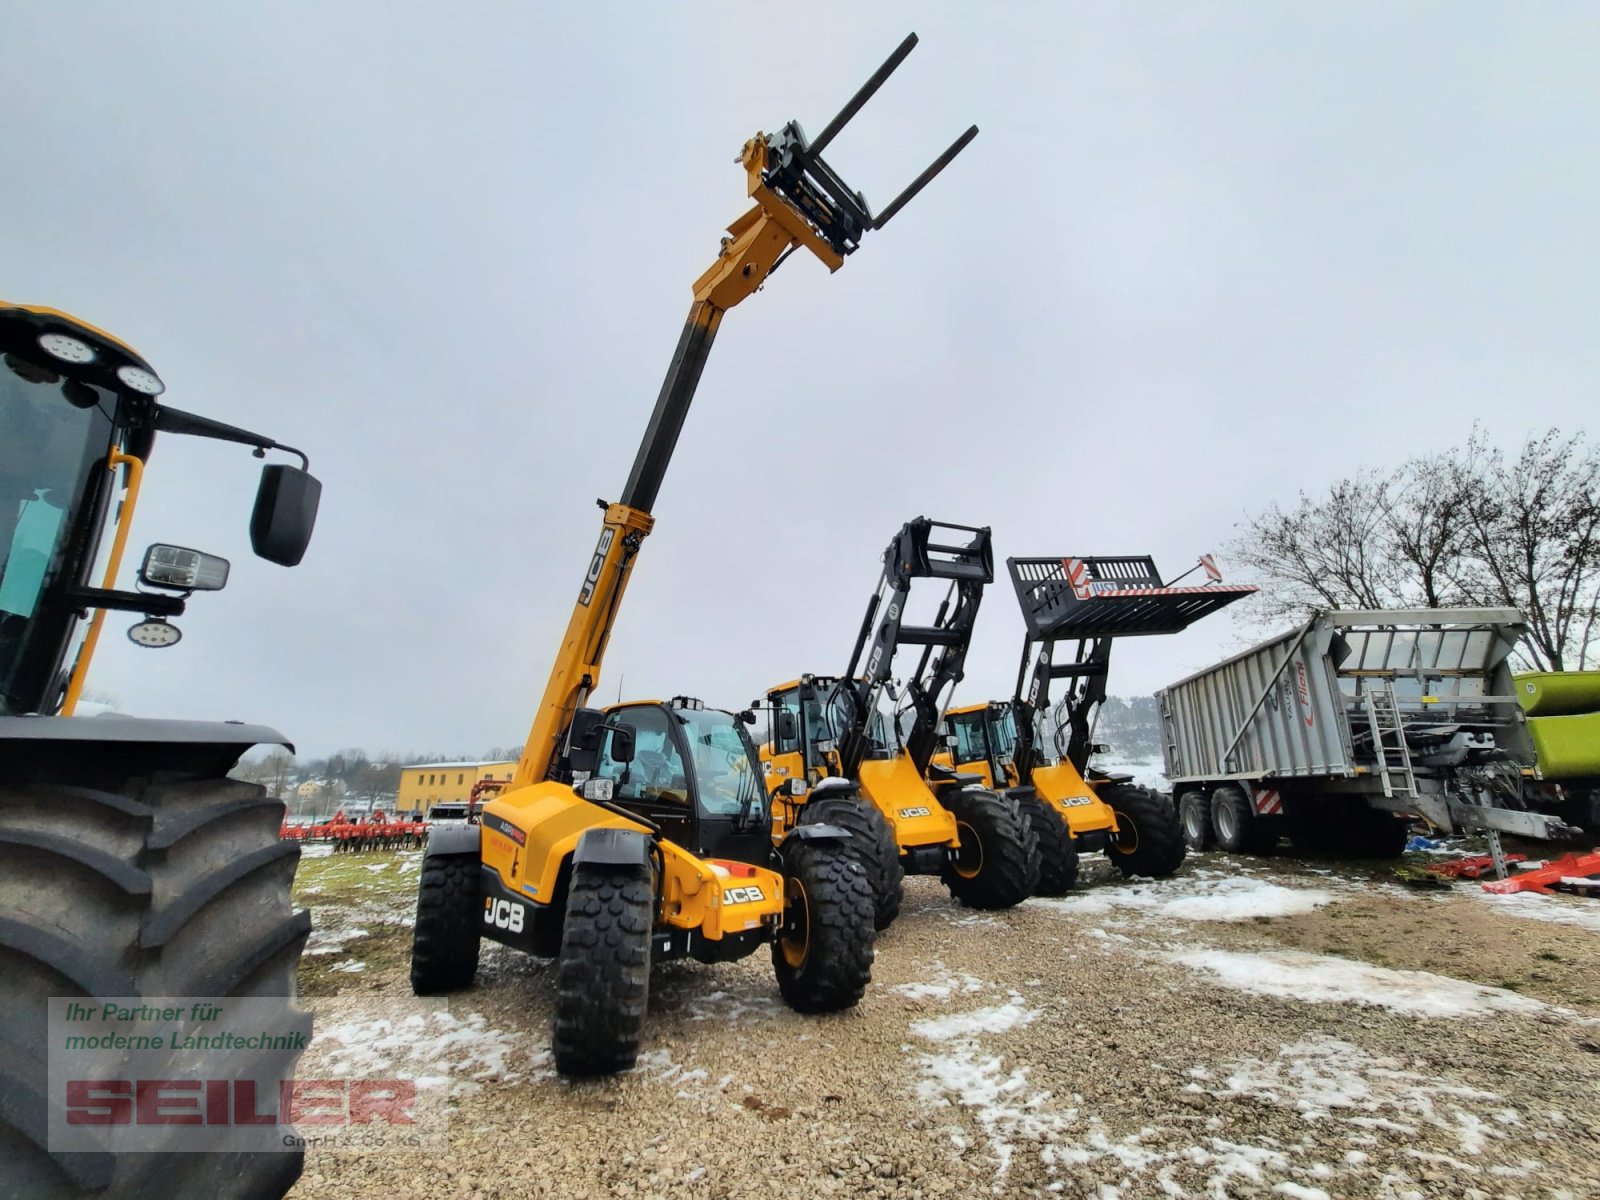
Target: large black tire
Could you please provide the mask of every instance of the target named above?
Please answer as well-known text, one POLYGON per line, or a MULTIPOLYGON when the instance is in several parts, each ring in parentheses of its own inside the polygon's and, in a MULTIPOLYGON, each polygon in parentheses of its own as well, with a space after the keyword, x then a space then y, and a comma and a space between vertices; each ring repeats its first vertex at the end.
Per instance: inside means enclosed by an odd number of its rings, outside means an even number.
POLYGON ((860 863, 871 887, 875 912, 874 927, 879 931, 887 929, 899 914, 902 902, 904 873, 899 855, 899 847, 892 830, 880 810, 864 798, 830 797, 809 802, 802 807, 799 824, 833 824, 852 834, 848 846, 860 863))
POLYGON ((1187 849, 1177 815, 1169 798, 1150 789, 1124 784, 1100 785, 1096 793, 1116 814, 1116 832, 1108 841, 1105 852, 1109 860, 1126 876, 1166 877, 1177 871, 1186 858, 1187 849))
POLYGON ((1409 820, 1384 811, 1368 808, 1363 805, 1348 830, 1348 845, 1353 853, 1362 857, 1389 859, 1399 858, 1403 855, 1410 831, 1409 820))
POLYGON ((1063 896, 1075 886, 1079 868, 1078 853, 1068 823, 1057 811, 1036 795, 1019 795, 1017 799, 1037 841, 1040 864, 1039 879, 1033 894, 1048 897, 1063 896))
POLYGON ((1212 797, 1212 821, 1218 846, 1231 853, 1268 854, 1276 847, 1278 831, 1274 823, 1257 817, 1246 794, 1238 787, 1227 785, 1216 789, 1212 797))
POLYGON ((469 988, 474 980, 479 960, 482 905, 480 884, 481 868, 478 854, 437 854, 423 859, 413 937, 410 980, 415 995, 434 995, 469 988))
POLYGON ((577 864, 572 868, 558 967, 552 1046, 556 1070, 567 1077, 611 1074, 631 1068, 636 1062, 647 1007, 654 903, 650 878, 642 870, 577 864))
POLYGON ((1215 836, 1212 822, 1210 801, 1203 791, 1192 790, 1184 792, 1177 800, 1177 809, 1185 843, 1189 849, 1197 852, 1207 850, 1214 844, 1215 836))
POLYGON ((772 945, 772 958, 780 992, 790 1008, 807 1013, 830 1012, 852 1007, 860 1001, 871 978, 875 939, 872 887, 856 854, 837 842, 791 840, 784 848, 786 904, 783 924, 772 945))
MULTIPOLYGON (((212 763, 205 769, 168 769, 199 759, 182 746, 82 744, 48 762, 22 747, 6 746, 0 797, 0 1081, 0 1189, 7 1197, 279 1197, 293 1185, 302 1170, 303 1149, 261 1153, 51 1153, 46 1146, 46 1084, 47 998, 54 997, 284 997, 274 1032, 310 1035, 311 1015, 293 1007, 296 967, 311 927, 309 914, 292 909, 291 889, 300 847, 278 837, 285 806, 258 786, 220 777, 230 763, 212 763)), ((257 1056, 251 1069, 289 1079, 300 1051, 272 1051, 257 1056)))
POLYGON ((953 898, 966 907, 994 911, 1015 906, 1033 894, 1039 883, 1040 857, 1037 837, 1016 799, 985 790, 963 789, 945 792, 943 802, 956 818, 961 847, 943 869, 942 879, 953 898))

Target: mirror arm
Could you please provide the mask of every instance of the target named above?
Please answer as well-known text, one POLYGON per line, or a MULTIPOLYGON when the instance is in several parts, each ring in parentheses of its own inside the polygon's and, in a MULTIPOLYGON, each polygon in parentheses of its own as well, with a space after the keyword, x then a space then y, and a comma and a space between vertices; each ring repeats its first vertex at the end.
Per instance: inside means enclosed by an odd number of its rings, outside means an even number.
POLYGON ((264 457, 266 450, 279 450, 299 457, 302 461, 302 470, 309 470, 309 458, 303 451, 277 442, 263 435, 166 405, 160 405, 157 410, 154 426, 157 431, 221 440, 249 446, 254 449, 257 457, 264 457))
POLYGON ((72 587, 64 590, 63 599, 69 607, 83 609, 102 609, 132 612, 152 617, 178 616, 184 613, 186 593, 182 596, 172 596, 152 593, 81 587, 72 587))

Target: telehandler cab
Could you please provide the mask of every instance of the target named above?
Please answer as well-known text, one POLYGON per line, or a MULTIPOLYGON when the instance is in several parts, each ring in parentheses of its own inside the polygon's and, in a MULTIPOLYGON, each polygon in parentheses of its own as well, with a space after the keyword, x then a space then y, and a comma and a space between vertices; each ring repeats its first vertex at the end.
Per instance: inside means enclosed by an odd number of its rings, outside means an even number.
POLYGON ((1033 893, 1039 869, 1037 842, 1018 799, 973 787, 978 778, 932 768, 942 703, 959 680, 984 586, 994 578, 989 529, 937 523, 920 516, 903 527, 885 551, 879 588, 871 598, 845 674, 838 677, 808 675, 769 690, 765 700, 772 713, 770 736, 762 751, 773 801, 773 838, 793 836, 814 822, 846 828, 872 882, 878 928, 886 928, 899 913, 903 874, 939 874, 954 898, 968 906, 993 910, 1013 906, 1033 893), (951 584, 931 626, 914 626, 903 622, 913 580, 921 578, 947 579, 951 584), (889 674, 900 646, 922 646, 921 658, 896 695, 889 674), (902 701, 912 716, 903 738, 899 714, 878 711, 885 696, 902 701))
POLYGON ((938 759, 949 768, 978 775, 986 785, 1038 802, 1028 806, 1041 847, 1040 895, 1061 895, 1075 885, 1079 850, 1101 849, 1125 875, 1166 876, 1183 864, 1186 847, 1171 801, 1155 791, 1134 785, 1130 776, 1107 774, 1089 769, 1094 719, 1105 697, 1110 651, 1116 637, 1178 633, 1200 618, 1256 591, 1252 586, 1224 585, 1209 556, 1199 562, 1211 579, 1204 587, 1164 585, 1149 557, 1008 558, 1008 565, 1027 627, 1015 696, 1010 700, 951 708, 945 716, 946 747, 938 759), (1050 711, 1050 683, 1057 678, 1073 680, 1069 693, 1050 711), (1057 642, 1077 638, 1076 652, 1070 661, 1056 661, 1057 642), (1048 719, 1053 727, 1047 738, 1043 727, 1048 719))
POLYGON ((821 157, 821 152, 915 46, 912 34, 813 141, 792 121, 776 134, 756 134, 741 152, 753 206, 730 226, 718 258, 696 283, 689 315, 619 502, 607 505, 600 535, 522 756, 510 785, 484 807, 479 825, 432 830, 424 857, 410 976, 419 995, 469 987, 476 972, 481 936, 558 961, 553 1046, 557 1069, 567 1075, 603 1074, 631 1067, 638 1053, 652 961, 689 956, 708 963, 737 959, 769 943, 781 993, 801 1011, 831 1011, 856 1004, 871 976, 872 890, 846 846, 848 831, 819 824, 773 844, 758 758, 744 726, 754 715, 722 712, 686 698, 588 707, 634 560, 653 523, 652 508, 723 313, 756 291, 793 249, 803 247, 836 271, 868 232, 882 227, 977 134, 974 125, 876 217, 821 157))
MULTIPOLYGON (((296 566, 309 543, 321 489, 302 453, 266 437, 162 404, 164 385, 148 363, 122 341, 59 310, 0 302, 0 1014, 0 1190, 9 1196, 212 1197, 222 1195, 281 1196, 300 1175, 304 1149, 284 1149, 275 1130, 262 1152, 176 1153, 128 1143, 129 1128, 96 1130, 94 1151, 51 1151, 47 1113, 64 1114, 67 1097, 46 1087, 48 1001, 169 997, 283 997, 278 1032, 308 1035, 311 1016, 292 1007, 295 971, 311 922, 290 904, 298 844, 278 839, 285 806, 259 786, 226 777, 240 756, 257 744, 289 745, 281 734, 261 726, 112 716, 74 717, 108 611, 137 615, 129 637, 147 647, 171 646, 181 635, 172 623, 192 593, 224 587, 228 562, 181 546, 151 545, 136 571, 142 590, 117 589, 142 478, 158 433, 192 435, 297 455, 302 465, 266 465, 249 527, 254 553, 278 565, 296 566)), ((298 1051, 265 1053, 255 1065, 263 1079, 289 1079, 298 1051)), ((155 1070, 181 1071, 183 1052, 174 1050, 155 1070)))

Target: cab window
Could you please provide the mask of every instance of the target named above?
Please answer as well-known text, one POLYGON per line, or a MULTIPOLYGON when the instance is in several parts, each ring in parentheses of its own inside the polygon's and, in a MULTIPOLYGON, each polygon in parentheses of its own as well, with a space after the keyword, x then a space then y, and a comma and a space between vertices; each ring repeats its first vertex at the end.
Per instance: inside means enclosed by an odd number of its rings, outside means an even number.
POLYGON ((950 727, 956 738, 956 762, 965 763, 987 760, 988 755, 987 747, 980 721, 971 715, 964 715, 950 720, 950 727))
POLYGON ((799 751, 800 708, 797 688, 776 695, 774 700, 772 742, 776 754, 793 753, 799 751), (781 728, 785 723, 780 714, 784 712, 791 713, 792 725, 791 736, 785 737, 781 728))
POLYGON ((635 731, 635 757, 631 763, 619 763, 610 756, 613 733, 607 732, 596 774, 614 780, 616 798, 622 800, 645 800, 686 803, 688 798, 687 778, 682 758, 668 730, 668 717, 664 710, 652 706, 616 712, 612 718, 620 724, 631 725, 635 731))

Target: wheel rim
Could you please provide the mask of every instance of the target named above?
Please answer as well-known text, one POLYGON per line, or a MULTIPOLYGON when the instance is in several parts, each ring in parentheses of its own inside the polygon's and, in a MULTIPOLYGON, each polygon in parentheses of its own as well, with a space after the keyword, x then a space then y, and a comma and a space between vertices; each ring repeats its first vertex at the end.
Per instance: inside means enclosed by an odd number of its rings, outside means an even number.
POLYGON ((809 902, 807 892, 801 880, 790 876, 785 885, 786 902, 785 922, 778 939, 779 948, 786 964, 793 969, 798 969, 804 965, 809 952, 809 902))
POLYGON ((955 874, 964 879, 975 879, 981 872, 984 860, 983 846, 975 828, 967 822, 957 821, 958 837, 960 844, 952 859, 952 868, 955 874))
POLYGON ((1199 807, 1192 799, 1185 804, 1183 818, 1185 831, 1191 840, 1199 841, 1204 832, 1199 807))
POLYGON ((1137 825, 1122 811, 1112 809, 1116 824, 1111 844, 1119 852, 1126 855, 1134 853, 1139 847, 1139 835, 1137 825))
POLYGON ((1215 816, 1215 822, 1219 837, 1226 841, 1234 841, 1236 834, 1236 825, 1233 812, 1228 806, 1221 806, 1215 816))

